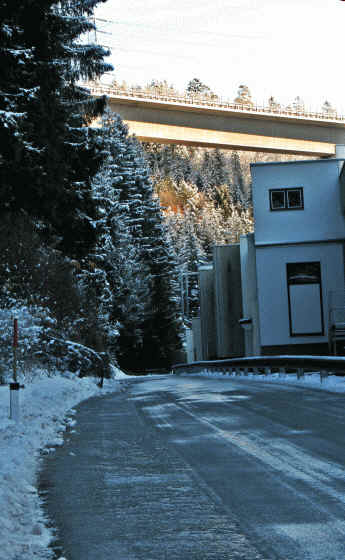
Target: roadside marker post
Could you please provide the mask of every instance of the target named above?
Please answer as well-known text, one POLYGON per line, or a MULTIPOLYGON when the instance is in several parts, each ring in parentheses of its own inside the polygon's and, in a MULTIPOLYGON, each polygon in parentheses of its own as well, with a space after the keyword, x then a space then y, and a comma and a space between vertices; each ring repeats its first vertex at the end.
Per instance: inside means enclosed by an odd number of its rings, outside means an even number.
POLYGON ((13 324, 13 379, 14 383, 17 383, 17 357, 18 337, 18 319, 14 317, 13 324))
POLYGON ((10 383, 10 419, 18 422, 20 418, 19 401, 19 392, 20 386, 17 380, 17 358, 18 336, 18 319, 15 318, 13 322, 13 382, 10 383))

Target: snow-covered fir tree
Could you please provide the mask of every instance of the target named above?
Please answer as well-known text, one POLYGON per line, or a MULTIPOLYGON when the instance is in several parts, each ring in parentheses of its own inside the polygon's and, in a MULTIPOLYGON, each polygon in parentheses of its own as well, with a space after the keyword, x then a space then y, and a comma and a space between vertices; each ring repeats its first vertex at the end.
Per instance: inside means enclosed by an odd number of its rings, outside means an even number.
POLYGON ((93 191, 98 210, 97 228, 99 233, 96 252, 93 257, 106 272, 110 288, 113 294, 112 312, 110 318, 112 325, 117 325, 119 334, 116 345, 116 354, 119 361, 128 365, 126 361, 129 355, 139 360, 143 343, 143 325, 146 309, 149 303, 149 273, 144 263, 140 249, 141 217, 137 207, 139 200, 135 193, 134 177, 135 173, 135 163, 132 147, 129 140, 127 128, 121 120, 119 116, 107 111, 102 118, 102 135, 103 149, 107 154, 107 158, 93 183, 93 191))
POLYGON ((0 3, 0 182, 1 186, 0 195, 0 208, 2 214, 10 209, 13 205, 18 191, 22 186, 27 171, 34 155, 38 155, 40 151, 37 146, 33 146, 30 136, 30 125, 26 111, 28 105, 33 98, 37 97, 40 86, 38 76, 35 75, 34 50, 33 45, 27 42, 25 35, 25 22, 30 2, 24 2, 5 1, 0 3))
POLYGON ((98 227, 100 234, 95 258, 102 261, 114 296, 112 320, 119 323, 119 337, 117 343, 117 354, 120 364, 126 369, 139 369, 145 367, 167 367, 173 358, 173 353, 181 348, 181 320, 179 302, 177 267, 162 220, 159 204, 154 199, 148 166, 140 145, 135 139, 129 137, 127 128, 118 116, 108 112, 104 116, 101 129, 103 146, 103 150, 107 155, 107 160, 94 182, 94 195, 99 211, 98 227))
POLYGON ((168 367, 182 348, 182 323, 179 286, 178 269, 174 251, 170 243, 168 234, 159 203, 153 195, 153 188, 149 170, 143 151, 140 145, 135 139, 131 139, 132 144, 137 153, 135 159, 137 167, 136 183, 138 191, 141 195, 141 204, 139 208, 142 214, 142 247, 144 261, 148 268, 151 276, 150 289, 150 305, 144 325, 144 338, 143 355, 146 362, 156 367, 168 367))
POLYGON ((60 370, 66 367, 82 374, 96 371, 99 363, 108 361, 101 358, 102 352, 110 349, 117 331, 109 319, 112 308, 112 294, 103 270, 83 258, 94 248, 96 240, 96 206, 92 196, 91 181, 106 155, 99 142, 99 132, 87 125, 104 111, 105 99, 92 99, 87 89, 80 87, 79 80, 96 78, 112 67, 103 61, 107 51, 98 45, 81 44, 80 37, 95 27, 89 19, 100 0, 29 1, 5 0, 0 3, 0 231, 4 249, 0 264, 2 286, 0 291, 1 305, 14 315, 17 309, 31 309, 37 325, 37 332, 45 332, 45 338, 39 337, 40 352, 35 352, 35 358, 56 364, 60 370), (50 326, 44 325, 45 318, 50 321, 50 326))
POLYGON ((78 85, 78 79, 95 79, 112 67, 103 61, 108 52, 98 45, 82 45, 79 39, 82 34, 94 28, 89 18, 95 7, 101 0, 50 0, 35 2, 30 0, 14 1, 5 0, 0 7, 0 32, 2 41, 0 47, 0 146, 1 173, 0 215, 23 210, 40 223, 40 230, 66 253, 77 257, 86 253, 95 240, 95 234, 92 222, 94 208, 92 203, 90 179, 96 172, 101 162, 94 131, 86 125, 104 110, 105 99, 92 100, 87 90, 78 85))
POLYGON ((232 192, 232 198, 234 202, 243 205, 246 203, 246 189, 243 171, 239 155, 237 151, 233 151, 231 154, 231 166, 232 176, 231 180, 232 192))

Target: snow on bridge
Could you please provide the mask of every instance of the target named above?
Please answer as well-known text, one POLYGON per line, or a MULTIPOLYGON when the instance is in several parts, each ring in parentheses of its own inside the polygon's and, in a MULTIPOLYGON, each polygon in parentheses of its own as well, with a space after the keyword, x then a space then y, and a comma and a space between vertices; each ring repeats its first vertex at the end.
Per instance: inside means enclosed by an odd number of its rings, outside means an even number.
POLYGON ((253 151, 286 153, 322 157, 331 157, 336 154, 336 144, 345 144, 345 116, 333 112, 327 113, 307 111, 303 108, 283 108, 279 106, 261 106, 254 104, 243 104, 195 95, 163 95, 158 93, 131 88, 126 90, 107 86, 95 86, 90 88, 93 95, 107 95, 110 108, 121 116, 128 126, 130 131, 143 141, 157 142, 253 151))

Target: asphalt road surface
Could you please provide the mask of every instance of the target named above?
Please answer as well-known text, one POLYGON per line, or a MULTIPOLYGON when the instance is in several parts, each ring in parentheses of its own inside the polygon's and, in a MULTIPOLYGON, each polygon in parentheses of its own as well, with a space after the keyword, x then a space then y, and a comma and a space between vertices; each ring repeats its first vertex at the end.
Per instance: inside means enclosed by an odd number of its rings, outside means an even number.
POLYGON ((68 560, 233 560, 345 560, 345 395, 242 378, 213 379, 198 377, 161 376, 124 382, 123 392, 88 400, 77 407, 76 427, 66 433, 65 445, 45 457, 41 478, 41 491, 47 513, 58 532, 54 549, 68 560))

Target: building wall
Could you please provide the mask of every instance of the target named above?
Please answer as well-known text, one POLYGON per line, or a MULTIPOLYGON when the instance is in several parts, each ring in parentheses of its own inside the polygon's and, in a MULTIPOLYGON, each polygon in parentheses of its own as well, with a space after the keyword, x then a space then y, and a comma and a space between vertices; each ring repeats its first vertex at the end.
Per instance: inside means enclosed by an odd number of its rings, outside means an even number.
POLYGON ((243 331, 238 322, 242 315, 241 273, 240 250, 240 246, 238 245, 215 246, 213 255, 215 282, 216 331, 217 333, 217 358, 221 358, 244 355, 244 336, 243 331))
POLYGON ((192 329, 187 328, 186 331, 186 349, 187 363, 192 363, 195 359, 194 338, 192 329))
POLYGON ((201 327, 201 323, 200 318, 193 318, 192 321, 193 338, 194 348, 194 359, 195 361, 199 361, 203 359, 202 356, 202 346, 201 327))
MULTIPOLYGON (((256 260, 261 346, 276 346, 303 344, 323 343, 327 342, 328 319, 327 314, 327 296, 329 290, 344 290, 344 263, 343 242, 336 243, 322 243, 293 245, 289 246, 261 247, 256 247, 256 260), (286 263, 307 262, 312 262, 320 260, 321 266, 322 298, 324 322, 324 336, 290 336, 288 292, 286 269, 286 263)), ((309 313, 307 308, 304 313, 309 313)))
POLYGON ((331 160, 316 160, 312 162, 290 162, 275 164, 252 164, 251 169, 253 181, 253 197, 255 228, 255 242, 257 246, 263 244, 317 242, 325 240, 345 239, 345 220, 342 207, 339 177, 339 161, 331 160), (304 205, 304 210, 270 210, 269 190, 282 188, 287 187, 303 187, 304 205))
POLYGON ((199 269, 200 306, 201 337, 202 339, 202 359, 207 360, 217 358, 216 320, 215 313, 214 273, 212 266, 200 266, 199 269))
POLYGON ((256 270, 256 253, 254 243, 254 234, 252 233, 246 235, 242 235, 240 239, 241 278, 243 317, 251 320, 251 324, 248 329, 244 329, 245 352, 245 356, 251 356, 260 355, 261 351, 260 344, 259 313, 258 308, 257 279, 256 270))

